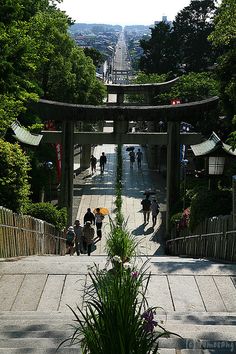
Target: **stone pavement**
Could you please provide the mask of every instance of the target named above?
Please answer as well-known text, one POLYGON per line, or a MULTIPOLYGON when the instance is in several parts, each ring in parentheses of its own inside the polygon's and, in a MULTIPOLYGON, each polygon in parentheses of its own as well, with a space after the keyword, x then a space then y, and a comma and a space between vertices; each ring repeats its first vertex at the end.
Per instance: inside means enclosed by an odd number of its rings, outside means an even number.
MULTIPOLYGON (((163 231, 162 218, 165 213, 165 181, 161 174, 156 171, 150 171, 147 165, 145 148, 140 146, 135 147, 136 152, 138 147, 143 151, 143 161, 140 169, 137 168, 137 162, 131 168, 127 150, 128 144, 123 147, 123 203, 122 210, 126 220, 128 229, 137 239, 139 243, 137 251, 138 255, 146 255, 163 254, 163 250, 161 246, 162 240, 164 236, 163 231), (145 190, 150 188, 156 190, 156 196, 161 208, 155 228, 152 228, 151 216, 149 223, 145 225, 143 223, 143 215, 141 211, 141 200, 145 197, 143 194, 145 190)), ((98 161, 102 152, 105 152, 107 159, 107 163, 104 174, 100 172, 99 162, 96 173, 92 176, 89 168, 81 175, 74 178, 74 218, 78 218, 82 224, 84 215, 89 207, 93 210, 97 207, 105 207, 109 209, 111 219, 114 219, 115 213, 115 196, 116 156, 115 145, 97 145, 94 150, 94 155, 98 161), (76 198, 79 189, 80 198, 76 198)), ((96 248, 92 255, 105 255, 105 247, 106 237, 110 229, 108 216, 106 216, 103 223, 103 237, 101 242, 96 243, 96 248)))
MULTIPOLYGON (((68 338, 73 332, 70 327, 73 323, 74 316, 67 305, 70 305, 75 311, 77 306, 83 310, 85 303, 85 292, 90 283, 88 270, 95 263, 100 269, 108 266, 104 255, 88 257, 84 255, 71 257, 67 256, 36 256, 16 258, 9 261, 0 260, 0 353, 9 354, 21 353, 48 354, 56 353, 56 349, 63 339, 68 338)), ((191 354, 236 353, 236 290, 235 286, 236 276, 236 265, 184 258, 160 256, 138 257, 137 261, 140 265, 147 260, 152 274, 147 293, 149 305, 159 307, 156 318, 167 329, 181 335, 183 339, 174 337, 160 340, 160 354, 191 354), (216 348, 228 348, 226 352, 216 348), (201 344, 204 350, 198 349, 201 344)), ((59 353, 80 353, 79 347, 59 349, 59 353)))

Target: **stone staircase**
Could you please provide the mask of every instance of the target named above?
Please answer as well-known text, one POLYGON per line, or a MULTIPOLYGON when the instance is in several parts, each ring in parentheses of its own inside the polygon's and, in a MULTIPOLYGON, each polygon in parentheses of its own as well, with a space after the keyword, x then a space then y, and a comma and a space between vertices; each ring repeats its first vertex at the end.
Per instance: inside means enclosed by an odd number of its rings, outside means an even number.
MULTIPOLYGON (((73 319, 72 315, 58 312, 51 313, 35 312, 28 311, 11 313, 13 312, 0 312, 1 323, 0 324, 0 353, 7 354, 23 353, 42 354, 57 353, 80 354, 81 352, 78 345, 69 346, 69 343, 65 344, 56 351, 59 345, 73 333, 71 326, 73 323, 73 319)), ((193 313, 188 315, 179 313, 169 315, 165 326, 170 330, 182 335, 182 338, 171 336, 172 338, 160 339, 160 354, 215 353, 236 353, 236 313, 222 313, 206 315, 205 313, 193 313)))
MULTIPOLYGON (((77 303, 82 309, 83 305, 83 290, 87 283, 87 268, 94 262, 104 268, 106 261, 104 257, 94 256, 89 258, 85 256, 63 257, 49 256, 47 257, 28 257, 9 262, 0 261, 0 354, 30 353, 37 354, 61 353, 66 354, 81 353, 79 346, 71 346, 67 343, 56 351, 61 342, 73 334, 73 315, 66 305, 77 303)), ((150 264, 152 275, 148 296, 151 305, 161 306, 167 311, 157 310, 157 318, 160 324, 168 330, 179 334, 182 338, 173 336, 160 339, 160 354, 179 354, 236 353, 236 290, 234 282, 236 275, 236 265, 217 263, 204 260, 185 259, 176 257, 150 257, 150 264)))

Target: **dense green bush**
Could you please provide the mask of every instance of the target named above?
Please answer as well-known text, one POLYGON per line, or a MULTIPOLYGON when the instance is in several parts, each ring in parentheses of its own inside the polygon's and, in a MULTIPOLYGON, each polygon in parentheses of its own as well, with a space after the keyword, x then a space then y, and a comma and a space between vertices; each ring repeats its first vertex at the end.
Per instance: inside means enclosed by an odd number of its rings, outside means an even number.
POLYGON ((201 189, 198 193, 193 196, 191 203, 190 225, 191 231, 201 222, 206 218, 209 218, 213 216, 223 215, 227 215, 231 213, 232 207, 232 192, 228 190, 221 190, 209 191, 205 189, 201 189))
POLYGON ((29 160, 18 144, 12 144, 0 139, 0 205, 8 208, 16 212, 22 212, 26 206, 29 201, 30 187, 28 175, 28 171, 30 170, 29 160))
POLYGON ((34 217, 45 221, 54 225, 58 230, 62 230, 66 227, 67 223, 67 213, 66 208, 59 209, 51 204, 52 203, 36 203, 28 205, 28 206, 25 211, 25 213, 34 217))

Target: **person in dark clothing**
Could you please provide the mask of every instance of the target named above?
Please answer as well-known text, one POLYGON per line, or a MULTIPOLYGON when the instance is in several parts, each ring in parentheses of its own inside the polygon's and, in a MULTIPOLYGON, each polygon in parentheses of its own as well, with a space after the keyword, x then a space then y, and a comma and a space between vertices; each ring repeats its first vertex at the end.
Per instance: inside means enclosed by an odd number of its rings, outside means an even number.
POLYGON ((88 220, 89 221, 90 221, 92 225, 95 225, 95 217, 93 213, 92 213, 90 208, 88 208, 87 211, 84 216, 84 226, 88 220))
POLYGON ((92 247, 94 239, 95 232, 93 227, 91 226, 91 222, 89 221, 87 221, 83 229, 84 239, 85 237, 85 242, 87 246, 87 250, 88 256, 90 256, 92 249, 92 247))
POLYGON ((95 156, 93 155, 91 155, 90 162, 92 175, 95 171, 96 173, 96 166, 97 160, 95 156))
POLYGON ((106 157, 104 152, 102 152, 102 155, 100 157, 100 169, 102 174, 104 171, 105 164, 107 163, 107 157, 106 157))
POLYGON ((71 257, 74 253, 74 246, 75 236, 74 227, 72 226, 70 226, 67 231, 66 236, 66 242, 67 254, 70 254, 71 257))
POLYGON ((139 148, 138 151, 136 154, 138 166, 138 168, 141 168, 141 162, 143 158, 143 154, 141 150, 139 148))
POLYGON ((141 201, 142 206, 143 210, 144 220, 144 224, 148 223, 149 222, 151 207, 151 201, 149 199, 149 195, 146 195, 146 198, 141 201))

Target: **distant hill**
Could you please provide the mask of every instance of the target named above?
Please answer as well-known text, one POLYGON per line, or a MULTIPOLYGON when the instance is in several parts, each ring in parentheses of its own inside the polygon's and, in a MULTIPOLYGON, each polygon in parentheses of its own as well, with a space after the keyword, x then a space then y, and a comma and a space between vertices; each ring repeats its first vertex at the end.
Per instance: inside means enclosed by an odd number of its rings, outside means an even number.
POLYGON ((102 32, 115 32, 119 31, 119 33, 122 29, 122 26, 118 25, 100 24, 94 24, 78 23, 74 23, 70 28, 70 32, 73 33, 82 32, 86 32, 86 31, 95 33, 102 32))

